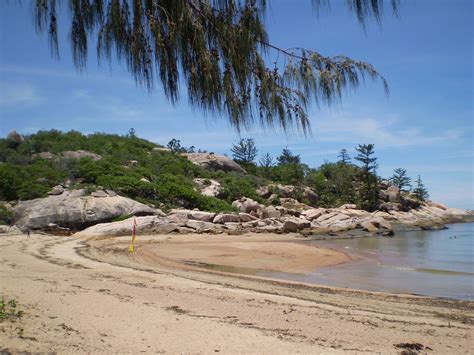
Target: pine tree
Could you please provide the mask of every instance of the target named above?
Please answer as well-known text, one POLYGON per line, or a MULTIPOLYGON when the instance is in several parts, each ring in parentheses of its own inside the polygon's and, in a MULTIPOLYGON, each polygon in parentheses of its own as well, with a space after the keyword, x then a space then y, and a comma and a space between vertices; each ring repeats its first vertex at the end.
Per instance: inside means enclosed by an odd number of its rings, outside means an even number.
POLYGON ((413 193, 418 200, 420 201, 424 201, 429 198, 429 194, 422 181, 420 175, 418 175, 418 179, 416 181, 416 186, 413 191, 413 193))
POLYGON ((362 144, 364 145, 359 144, 355 149, 359 153, 355 158, 355 159, 363 164, 362 168, 366 171, 370 173, 375 173, 376 169, 377 169, 378 165, 376 162, 377 158, 373 157, 374 153, 374 145, 372 144, 362 144))
MULTIPOLYGON (((372 65, 343 56, 325 56, 313 50, 300 48, 289 50, 280 48, 271 43, 264 25, 268 1, 260 0, 33 0, 32 5, 35 25, 38 32, 48 32, 52 56, 59 57, 58 26, 65 22, 62 16, 70 16, 69 40, 75 66, 80 70, 84 70, 89 57, 91 41, 97 43, 96 50, 99 62, 124 63, 137 83, 151 91, 157 83, 162 87, 167 98, 174 104, 179 100, 180 84, 185 85, 190 104, 203 111, 224 115, 236 129, 247 128, 256 122, 261 125, 271 127, 277 125, 285 130, 295 127, 306 133, 310 131, 307 115, 308 104, 312 102, 325 102, 329 104, 340 97, 346 88, 357 88, 365 78, 380 79, 388 93, 387 82, 372 65), (69 7, 69 11, 62 11, 60 6, 69 7)), ((386 2, 390 4, 394 12, 398 10, 400 0, 345 0, 363 27, 370 18, 380 23, 386 2)), ((311 0, 316 11, 333 1, 327 0, 311 0)))
POLYGON ((259 163, 260 167, 265 168, 267 169, 272 167, 273 165, 274 167, 274 161, 272 156, 268 153, 266 153, 259 159, 259 163))
POLYGON ((358 154, 355 158, 358 161, 362 163, 360 178, 361 185, 359 191, 360 207, 368 211, 373 211, 377 209, 379 201, 378 198, 379 192, 378 179, 376 175, 376 170, 378 166, 377 162, 377 158, 374 157, 374 144, 366 144, 360 145, 360 144, 355 148, 358 154))
POLYGON ((345 148, 341 150, 339 156, 338 154, 338 158, 340 158, 339 162, 343 164, 347 164, 351 163, 351 159, 345 148))
POLYGON ((301 160, 300 155, 293 154, 288 148, 284 148, 281 154, 277 158, 278 163, 279 165, 292 164, 300 164, 301 160))
POLYGON ((274 161, 272 156, 269 153, 265 153, 259 160, 259 164, 262 170, 262 172, 264 177, 268 178, 270 177, 271 169, 274 165, 274 161))
POLYGON ((242 138, 238 143, 233 145, 231 149, 232 154, 235 161, 241 164, 249 164, 253 163, 257 155, 258 151, 256 147, 255 142, 253 139, 246 138, 242 138))
POLYGON ((407 176, 407 174, 406 169, 400 168, 396 168, 398 169, 394 169, 394 174, 389 179, 390 182, 397 187, 402 191, 409 191, 411 188, 411 178, 407 176))

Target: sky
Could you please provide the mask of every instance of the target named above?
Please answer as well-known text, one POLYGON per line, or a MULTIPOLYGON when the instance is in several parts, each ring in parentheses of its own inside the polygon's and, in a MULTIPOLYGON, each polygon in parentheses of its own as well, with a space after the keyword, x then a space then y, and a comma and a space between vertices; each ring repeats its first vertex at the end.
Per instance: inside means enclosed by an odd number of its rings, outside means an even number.
POLYGON ((228 125, 224 117, 206 115, 189 107, 185 96, 176 106, 168 103, 159 86, 151 93, 138 87, 121 63, 98 64, 93 47, 86 71, 80 72, 74 68, 67 39, 69 29, 66 17, 60 20, 60 60, 51 57, 46 34, 36 34, 31 15, 31 0, 20 3, 0 1, 0 137, 5 137, 12 129, 28 135, 42 129, 76 130, 86 133, 100 132, 126 134, 132 126, 138 136, 164 145, 172 138, 180 139, 184 146, 193 146, 220 154, 230 154, 230 147, 240 138, 255 138, 260 155, 268 152, 276 157, 285 147, 300 155, 304 163, 314 168, 327 161, 336 161, 338 152, 345 147, 353 157, 357 144, 373 143, 380 168, 378 174, 388 178, 395 168, 403 167, 414 180, 419 174, 433 199, 453 207, 474 209, 474 119, 473 2, 469 0, 425 0, 403 1, 398 17, 386 10, 382 26, 372 23, 364 30, 346 8, 345 1, 332 0, 330 9, 315 16, 309 0, 271 0, 266 23, 271 43, 283 48, 300 47, 312 49, 324 55, 344 55, 371 63, 389 81, 390 95, 385 95, 382 84, 369 81, 359 89, 346 92, 341 100, 330 107, 311 107, 309 113, 313 135, 306 137, 296 132, 284 133, 278 130, 264 130, 257 127, 238 133, 228 125))

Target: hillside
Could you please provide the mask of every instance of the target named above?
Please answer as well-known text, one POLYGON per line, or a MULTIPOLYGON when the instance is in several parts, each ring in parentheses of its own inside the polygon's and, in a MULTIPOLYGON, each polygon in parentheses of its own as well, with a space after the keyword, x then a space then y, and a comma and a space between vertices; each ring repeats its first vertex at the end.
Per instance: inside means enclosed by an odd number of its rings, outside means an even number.
MULTIPOLYGON (((176 139, 169 143, 171 150, 132 135, 122 136, 100 133, 85 135, 75 131, 63 132, 52 130, 25 136, 13 132, 6 138, 0 140, 0 201, 28 200, 48 196, 56 185, 71 189, 85 189, 90 192, 100 189, 110 189, 121 195, 164 210, 179 207, 218 212, 235 210, 231 203, 245 196, 265 205, 281 204, 280 198, 293 199, 282 202, 295 204, 295 200, 312 206, 337 207, 348 203, 367 210, 395 208, 386 204, 392 200, 380 198, 380 188, 389 188, 388 184, 376 178, 373 174, 364 174, 364 169, 347 162, 326 163, 318 168, 311 168, 300 162, 299 156, 284 148, 276 163, 242 163, 246 171, 226 158, 226 166, 220 165, 212 153, 202 153, 186 154, 187 150, 180 146, 176 139), (367 208, 367 187, 364 195, 365 180, 367 176, 378 182, 369 190, 377 201, 367 208), (225 168, 231 163, 239 168, 225 168)), ((416 207, 417 203, 410 197, 402 208, 416 207)))

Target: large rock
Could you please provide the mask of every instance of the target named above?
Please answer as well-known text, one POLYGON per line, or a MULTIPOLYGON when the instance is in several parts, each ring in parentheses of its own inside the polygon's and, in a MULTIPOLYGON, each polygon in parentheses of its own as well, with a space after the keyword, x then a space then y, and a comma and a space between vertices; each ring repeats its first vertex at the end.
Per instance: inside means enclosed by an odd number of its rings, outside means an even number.
POLYGON ((319 218, 317 219, 318 223, 329 226, 333 226, 332 225, 341 223, 342 221, 346 221, 350 219, 351 219, 351 217, 345 214, 341 213, 336 213, 332 214, 324 215, 326 216, 331 216, 328 218, 326 218, 322 221, 321 219, 323 218, 319 218))
POLYGON ((32 157, 35 158, 41 158, 47 160, 52 160, 56 157, 53 153, 47 152, 42 152, 33 154, 32 153, 32 157))
POLYGON ((174 222, 178 223, 185 224, 187 220, 193 220, 207 222, 212 222, 217 213, 196 210, 176 209, 172 209, 169 216, 174 222))
POLYGON ((379 209, 382 211, 388 212, 391 211, 400 211, 401 209, 401 204, 392 202, 385 202, 381 204, 380 203, 379 209))
POLYGON ((185 225, 185 226, 194 230, 199 233, 217 231, 216 225, 210 222, 201 221, 197 220, 188 220, 185 225))
POLYGON ((372 222, 368 221, 364 221, 360 223, 360 226, 365 230, 371 233, 375 233, 379 230, 378 229, 372 222))
POLYGON ((214 223, 218 224, 222 224, 231 222, 238 223, 240 222, 240 219, 238 215, 232 214, 219 214, 214 217, 213 222, 214 223))
POLYGON ((259 187, 256 191, 256 192, 260 197, 264 198, 268 198, 274 193, 271 191, 269 186, 262 186, 264 187, 259 187))
POLYGON ((48 192, 48 195, 59 195, 63 193, 64 191, 64 190, 63 186, 59 185, 57 185, 53 187, 52 190, 48 192))
MULTIPOLYGON (((106 223, 100 223, 85 229, 75 234, 75 236, 88 237, 117 236, 124 236, 131 235, 132 233, 134 221, 134 216, 125 220, 116 222, 106 223)), ((165 218, 157 216, 145 216, 141 217, 135 217, 137 234, 167 234, 178 230, 178 226, 165 218)))
POLYGON ((412 195, 410 194, 403 194, 400 200, 403 211, 408 211, 412 209, 415 209, 421 206, 421 202, 412 195))
POLYGON ((444 211, 445 211, 449 208, 448 207, 440 203, 435 202, 431 201, 427 201, 427 205, 433 207, 440 209, 444 211))
POLYGON ((269 206, 262 210, 262 218, 280 218, 282 214, 276 207, 272 206, 269 206))
POLYGON ((181 154, 189 159, 192 163, 200 166, 205 169, 211 170, 234 171, 242 173, 247 173, 241 166, 231 159, 227 157, 213 154, 214 153, 183 153, 181 154))
POLYGON ((172 210, 168 216, 168 219, 174 223, 181 225, 185 225, 188 221, 189 220, 188 215, 188 211, 186 210, 172 210))
POLYGON ((343 205, 339 207, 339 209, 343 209, 344 210, 349 209, 353 210, 351 209, 355 209, 357 208, 356 204, 343 204, 343 205))
POLYGON ((256 191, 258 195, 264 198, 270 198, 274 193, 281 198, 293 199, 299 202, 308 202, 311 206, 316 206, 318 202, 318 196, 311 188, 306 186, 302 187, 298 187, 291 185, 272 184, 260 188, 256 191))
POLYGON ((282 228, 281 226, 281 231, 287 233, 293 233, 298 231, 298 225, 296 222, 289 220, 288 220, 284 222, 282 228))
POLYGON ((302 217, 303 216, 310 221, 311 221, 318 218, 322 215, 323 211, 324 210, 318 209, 309 209, 301 212, 302 217))
POLYGON ((13 235, 22 234, 21 230, 17 227, 16 226, 0 225, 0 234, 6 234, 13 235))
POLYGON ((308 187, 304 187, 303 192, 303 199, 307 202, 312 206, 316 206, 318 202, 319 199, 317 194, 312 189, 308 187))
POLYGON ((48 197, 25 201, 20 201, 14 210, 16 225, 21 229, 39 230, 47 228, 51 224, 55 224, 63 228, 68 228, 72 230, 81 230, 97 223, 109 222, 116 217, 136 215, 134 216, 152 215, 157 214, 155 210, 143 204, 122 196, 109 196, 97 198, 92 196, 82 196, 83 191, 79 190, 79 192, 71 191, 65 191, 60 195, 53 195, 48 197))
POLYGON ((246 213, 257 212, 261 209, 261 205, 257 202, 252 199, 245 197, 243 197, 239 200, 233 201, 232 206, 240 210, 240 212, 246 213))
POLYGON ((76 151, 65 151, 61 153, 62 157, 68 159, 73 159, 90 158, 93 160, 97 161, 102 159, 101 155, 86 151, 82 150, 78 150, 76 151))
POLYGON ((249 222, 253 221, 258 220, 258 218, 247 213, 239 213, 239 216, 240 222, 249 222))
POLYGON ((386 202, 399 203, 400 201, 400 191, 398 187, 393 186, 389 186, 386 190, 380 190, 379 193, 379 198, 384 201, 386 202))
POLYGON ((310 228, 311 227, 311 223, 307 220, 302 218, 290 217, 286 217, 281 219, 282 223, 283 221, 282 232, 295 232, 306 228, 310 228))
POLYGON ((196 178, 194 181, 199 189, 202 195, 211 197, 215 197, 218 196, 221 191, 221 186, 219 182, 215 180, 210 179, 196 178))
POLYGON ((393 229, 391 223, 384 219, 384 218, 376 216, 360 222, 359 225, 364 229, 371 233, 373 233, 381 231, 392 231, 393 229))
POLYGON ((216 213, 201 211, 190 211, 188 214, 188 218, 192 220, 194 220, 206 222, 212 222, 213 220, 216 215, 216 213))
POLYGON ((98 198, 102 198, 109 197, 109 196, 105 191, 101 190, 97 190, 93 192, 92 191, 91 196, 98 198))

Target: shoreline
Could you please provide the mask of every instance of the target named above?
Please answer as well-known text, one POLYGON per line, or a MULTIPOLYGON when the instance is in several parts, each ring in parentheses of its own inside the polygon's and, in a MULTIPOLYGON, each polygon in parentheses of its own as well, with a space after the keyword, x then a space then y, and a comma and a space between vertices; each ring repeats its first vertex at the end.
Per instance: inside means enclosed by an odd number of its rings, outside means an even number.
MULTIPOLYGON (((313 241, 321 241, 301 237, 297 234, 289 235, 283 235, 269 234, 265 235, 248 233, 240 236, 228 236, 216 235, 212 237, 200 235, 177 235, 173 238, 161 236, 165 241, 154 241, 155 236, 143 236, 142 244, 138 246, 136 254, 132 258, 137 259, 131 263, 119 264, 129 266, 133 265, 140 270, 151 270, 162 267, 178 270, 222 275, 239 278, 251 277, 272 282, 293 283, 319 288, 327 288, 342 291, 383 294, 387 296, 413 296, 454 301, 474 302, 474 300, 469 298, 450 297, 403 290, 387 290, 381 285, 368 288, 361 286, 341 286, 336 283, 327 283, 317 279, 308 281, 320 269, 336 271, 336 275, 342 272, 333 268, 359 267, 360 263, 375 265, 380 261, 357 252, 350 251, 329 245, 312 244, 313 241), (223 261, 217 262, 211 256, 198 254, 200 247, 211 248, 213 243, 220 245, 223 249, 213 247, 215 252, 220 253, 224 252, 226 247, 236 242, 244 242, 251 248, 256 241, 260 243, 265 243, 271 248, 278 251, 280 246, 284 248, 290 243, 308 250, 317 250, 323 253, 329 251, 333 259, 327 262, 308 264, 306 270, 295 270, 291 267, 285 267, 284 260, 278 260, 279 266, 275 268, 265 268, 248 262, 247 258, 241 258, 235 264, 223 261), (194 255, 182 255, 176 256, 176 250, 170 249, 177 245, 189 247, 194 255)), ((105 248, 106 251, 110 242, 114 247, 114 253, 125 253, 128 246, 128 238, 121 237, 119 241, 110 239, 102 239, 100 249, 105 248), (121 244, 120 249, 116 247, 121 244)), ((386 264, 383 268, 398 269, 396 265, 386 264)), ((295 256, 300 261, 299 250, 295 250, 295 256)), ((367 235, 356 238, 376 238, 367 235)), ((106 261, 106 259, 99 257, 95 260, 106 261)), ((330 243, 331 239, 321 240, 330 243)), ((249 258, 255 257, 251 253, 249 258)), ((81 255, 87 256, 87 252, 81 255)), ((345 238, 335 238, 340 240, 345 238)), ((279 257, 277 252, 275 256, 279 257)), ((304 259, 301 260, 304 265, 304 259)), ((348 239, 356 239, 352 237, 348 239)))
MULTIPOLYGON (((3 296, 17 300, 19 309, 26 311, 23 319, 11 325, 4 323, 0 336, 4 347, 10 350, 73 352, 158 352, 252 352, 275 353, 302 352, 309 353, 372 352, 397 353, 397 343, 418 342, 438 353, 467 353, 474 334, 474 302, 412 295, 362 291, 212 271, 176 263, 162 258, 159 264, 151 265, 146 262, 147 254, 139 251, 131 256, 127 251, 129 238, 88 239, 32 234, 30 239, 13 236, 0 237, 0 245, 4 251, 1 271, 3 296), (17 336, 17 327, 24 328, 23 339, 17 336)), ((259 235, 259 241, 277 239, 286 243, 303 238, 289 235, 259 235)), ((165 243, 169 235, 149 237, 156 243, 165 243)), ((137 239, 145 246, 150 245, 143 235, 137 239)), ((195 236, 184 236, 185 243, 195 236)), ((240 235, 231 238, 248 238, 240 235)))

